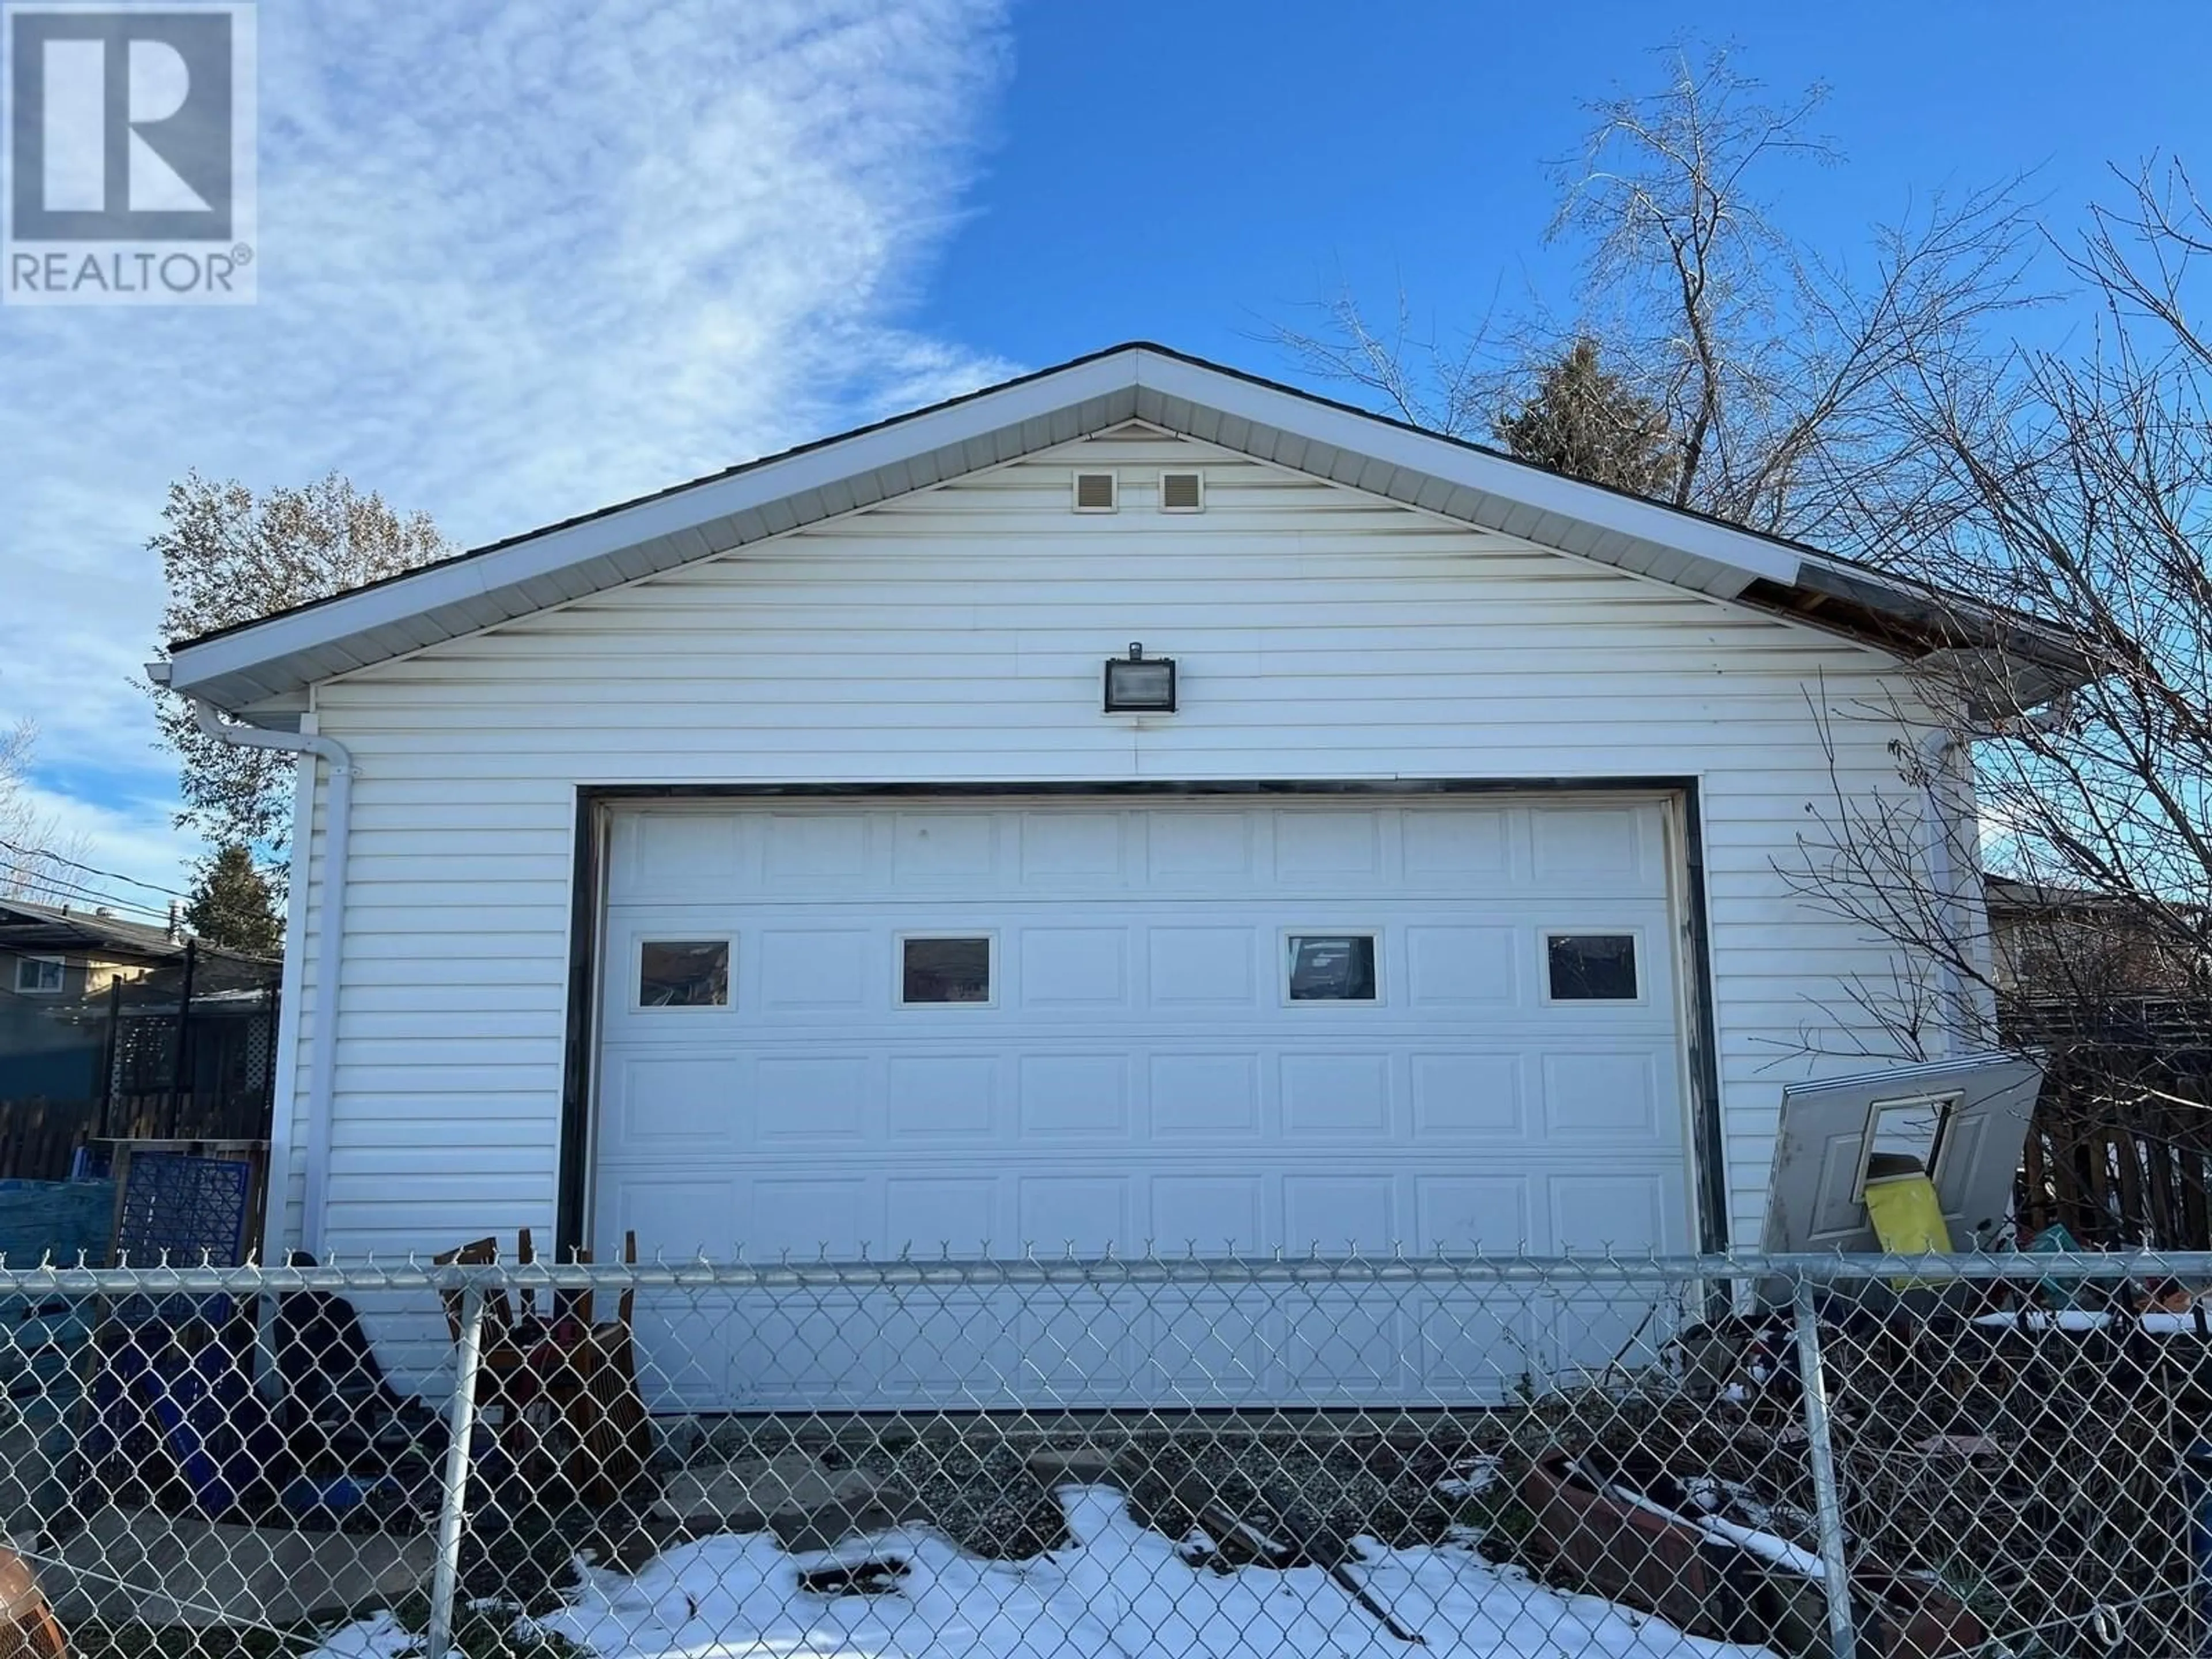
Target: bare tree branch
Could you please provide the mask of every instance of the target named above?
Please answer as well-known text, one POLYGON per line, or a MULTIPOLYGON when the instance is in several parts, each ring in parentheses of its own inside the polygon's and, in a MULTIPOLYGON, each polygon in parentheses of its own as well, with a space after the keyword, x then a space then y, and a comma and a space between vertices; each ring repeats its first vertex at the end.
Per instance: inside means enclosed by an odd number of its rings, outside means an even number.
POLYGON ((35 726, 25 720, 0 732, 0 896, 58 903, 95 903, 97 900, 72 898, 83 884, 70 879, 72 861, 81 865, 89 847, 85 836, 63 832, 54 814, 40 810, 33 793, 30 769, 37 737, 35 726))
MULTIPOLYGON (((1948 521, 1948 475, 1925 465, 1894 407, 1897 380, 1915 365, 1984 361, 1981 333, 2006 312, 2034 302, 2021 282, 2036 238, 2021 180, 1930 199, 1877 234, 1869 269, 1815 252, 1778 222, 1771 206, 1779 178, 1795 164, 1835 165, 1835 145, 1811 128, 1826 95, 1820 86, 1773 103, 1719 51, 1698 58, 1679 49, 1662 55, 1665 81, 1656 94, 1620 95, 1591 105, 1592 127, 1576 156, 1555 169, 1560 199, 1547 234, 1580 256, 1582 313, 1571 319, 1487 317, 1449 350, 1415 327, 1402 293, 1390 326, 1371 326, 1355 295, 1342 290, 1327 303, 1321 329, 1278 328, 1275 339, 1310 375, 1346 385, 1372 404, 1431 429, 1514 444, 1513 422, 1576 350, 1595 343, 1632 406, 1661 410, 1674 463, 1626 479, 1584 473, 1733 521, 1857 552, 1887 552, 1896 524, 1948 521)), ((1541 464, 1611 453, 1596 440, 1531 451, 1541 464)))

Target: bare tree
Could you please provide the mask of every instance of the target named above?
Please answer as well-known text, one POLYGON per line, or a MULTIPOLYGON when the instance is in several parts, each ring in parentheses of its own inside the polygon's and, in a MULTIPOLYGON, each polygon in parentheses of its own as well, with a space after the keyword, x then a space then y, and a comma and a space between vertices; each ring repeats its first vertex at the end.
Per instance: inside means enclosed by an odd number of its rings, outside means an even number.
POLYGON ((73 866, 81 865, 86 846, 85 836, 64 833, 53 814, 40 810, 32 793, 29 770, 37 736, 35 726, 27 720, 0 733, 0 896, 21 897, 58 903, 69 903, 77 883, 71 880, 73 866))
POLYGON ((1448 345, 1432 325, 1417 323, 1411 298, 1401 289, 1388 325, 1376 324, 1355 292, 1342 285, 1311 308, 1317 315, 1310 327, 1280 324, 1271 331, 1273 341, 1316 378, 1344 386, 1365 404, 1407 424, 1454 438, 1490 437, 1499 410, 1514 393, 1534 395, 1526 380, 1510 386, 1499 366, 1516 349, 1493 332, 1488 319, 1448 345))
MULTIPOLYGON (((418 568, 453 552, 426 514, 403 515, 336 473, 299 489, 273 489, 258 497, 240 482, 213 482, 195 473, 171 487, 162 528, 149 543, 161 560, 169 594, 156 650, 166 657, 169 643, 254 621, 286 609, 418 568)), ((184 700, 150 685, 164 743, 179 755, 183 807, 176 822, 198 830, 217 846, 243 845, 267 849, 271 876, 281 882, 289 821, 293 761, 287 754, 226 744, 199 732, 184 700)))
POLYGON ((1842 710, 1840 717, 1893 720, 1900 787, 1889 799, 1830 801, 1801 844, 1798 872, 1807 896, 1857 921, 1918 968, 1914 988, 1859 987, 1903 1034, 1964 1017, 1976 1036, 2044 1048, 2070 1079, 2067 1101, 2084 1122, 2130 1124, 2160 1144, 2187 1145, 2201 1186, 2212 1158, 2212 341, 2193 324, 2212 252, 2212 215, 2178 162, 2130 174, 2064 258, 2091 304, 2078 349, 2019 352, 1993 368, 1916 355, 1895 378, 1898 412, 1948 510, 1893 527, 1882 550, 1893 566, 1926 577, 1930 631, 1946 643, 1921 665, 1928 705, 1947 713, 1949 733, 1911 736, 1893 710, 1842 710), (1923 878, 1930 865, 1992 872, 1990 927, 1923 878), (1974 813, 1931 813, 1931 767, 1953 757, 1956 775, 1934 782, 1964 801, 1969 753, 1974 813), (2176 1068, 2185 1049, 2205 1063, 2176 1068))
POLYGON ((1717 51, 1698 59, 1679 49, 1665 54, 1667 82, 1656 94, 1619 96, 1590 106, 1593 123, 1578 155, 1555 170, 1561 199, 1548 234, 1577 252, 1582 270, 1581 314, 1564 325, 1541 314, 1476 330, 1448 349, 1415 332, 1402 300, 1395 328, 1370 327, 1355 295, 1340 295, 1316 330, 1279 329, 1278 339, 1316 377, 1348 383, 1401 418, 1451 434, 1506 438, 1505 423, 1580 338, 1597 340, 1631 392, 1663 410, 1678 460, 1649 484, 1656 497, 1753 527, 1859 550, 1898 519, 1925 516, 1924 494, 1943 480, 1921 465, 1892 403, 1895 378, 1912 364, 1978 357, 1981 331, 1998 314, 2031 301, 2021 283, 2033 244, 2017 182, 1929 199, 1897 224, 1875 231, 1871 252, 1857 263, 1822 254, 1785 228, 1774 208, 1778 178, 1793 164, 1833 164, 1839 153, 1811 127, 1825 94, 1818 86, 1778 105, 1717 51))
POLYGON ((2097 905, 2112 930, 2170 964, 2212 964, 2212 343, 2189 324, 2191 292, 2212 252, 2212 218, 2177 164, 2134 175, 2119 205, 2099 210, 2069 263, 2094 300, 2098 331, 2081 352, 2020 352, 1997 374, 1960 374, 1942 360, 1913 363, 1898 410, 1954 507, 1947 520, 1891 532, 1890 561, 1926 577, 1934 624, 1962 647, 1935 653, 1923 666, 1935 702, 1956 712, 1960 738, 1971 741, 1986 861, 1999 873, 2097 905))

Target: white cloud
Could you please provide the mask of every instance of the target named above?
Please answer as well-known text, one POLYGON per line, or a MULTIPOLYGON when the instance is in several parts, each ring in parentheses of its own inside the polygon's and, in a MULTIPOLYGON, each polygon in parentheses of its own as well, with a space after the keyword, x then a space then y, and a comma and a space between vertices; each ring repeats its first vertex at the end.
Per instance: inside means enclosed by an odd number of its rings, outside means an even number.
POLYGON ((1004 21, 991 0, 544 0, 544 3, 408 8, 371 0, 261 9, 260 304, 235 309, 0 309, 0 721, 28 714, 40 725, 41 787, 105 848, 150 857, 171 810, 169 768, 130 677, 149 653, 161 611, 160 575, 145 548, 168 482, 191 468, 265 486, 340 470, 404 507, 426 507, 464 544, 509 534, 1000 376, 1007 367, 957 343, 915 337, 896 321, 928 256, 960 213, 978 122, 1006 68, 1004 21))

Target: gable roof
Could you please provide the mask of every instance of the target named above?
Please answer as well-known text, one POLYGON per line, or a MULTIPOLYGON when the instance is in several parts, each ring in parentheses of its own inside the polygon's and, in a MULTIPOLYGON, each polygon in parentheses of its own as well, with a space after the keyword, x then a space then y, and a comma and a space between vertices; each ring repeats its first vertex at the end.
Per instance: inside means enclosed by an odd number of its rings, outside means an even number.
POLYGON ((2020 623, 1961 632, 1967 602, 1788 541, 1533 465, 1154 344, 1135 342, 488 545, 419 569, 171 646, 168 685, 268 725, 291 725, 309 684, 1136 420, 1406 504, 1725 600, 1798 617, 1906 654, 2001 644, 2017 697, 2023 672, 2047 696, 2080 679, 2078 662, 2055 637, 2039 638, 2020 623))

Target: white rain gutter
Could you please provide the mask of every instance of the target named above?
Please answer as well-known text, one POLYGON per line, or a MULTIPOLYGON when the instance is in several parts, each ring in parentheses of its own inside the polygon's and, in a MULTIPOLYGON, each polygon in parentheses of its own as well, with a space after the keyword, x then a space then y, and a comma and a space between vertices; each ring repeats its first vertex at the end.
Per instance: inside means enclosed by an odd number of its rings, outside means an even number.
MULTIPOLYGON (((337 995, 346 893, 353 757, 343 744, 321 735, 276 732, 225 721, 210 702, 190 696, 199 731, 226 744, 320 757, 328 766, 329 786, 320 890, 323 900, 318 929, 314 996, 305 1010, 310 1063, 304 1139, 304 1195, 301 1248, 321 1259, 334 1089, 337 995)), ((281 1207, 288 1172, 271 1170, 272 1203, 281 1207)), ((313 844, 310 826, 302 825, 295 843, 304 856, 313 844)))

